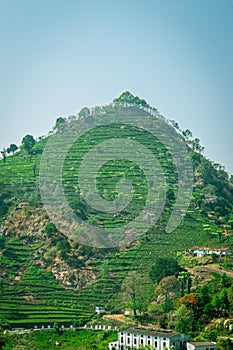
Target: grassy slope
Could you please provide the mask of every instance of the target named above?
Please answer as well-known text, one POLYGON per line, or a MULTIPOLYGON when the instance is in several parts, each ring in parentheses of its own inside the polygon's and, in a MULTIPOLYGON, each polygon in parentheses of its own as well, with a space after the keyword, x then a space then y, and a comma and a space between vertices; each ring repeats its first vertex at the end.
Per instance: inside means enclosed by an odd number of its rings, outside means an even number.
MULTIPOLYGON (((214 231, 218 228, 215 223, 194 209, 192 204, 185 219, 176 230, 169 234, 165 233, 166 224, 170 211, 169 206, 164 212, 158 224, 132 248, 112 253, 106 251, 106 258, 108 262, 109 272, 104 278, 100 272, 103 260, 98 258, 92 261, 92 267, 99 271, 99 277, 97 281, 79 291, 66 290, 57 283, 50 272, 35 274, 30 267, 37 264, 33 257, 38 248, 35 243, 26 247, 21 240, 7 240, 5 253, 1 257, 1 267, 3 271, 7 271, 7 277, 3 277, 3 286, 2 291, 0 316, 13 324, 20 323, 32 325, 46 322, 70 322, 76 319, 85 320, 93 316, 95 305, 108 305, 112 307, 117 307, 116 292, 120 289, 121 283, 129 270, 138 269, 145 273, 149 272, 150 268, 158 256, 175 256, 178 250, 190 248, 194 245, 219 245, 218 237, 210 235, 209 231, 202 230, 206 224, 210 225, 210 230, 214 231), (19 281, 12 278, 19 269, 23 275, 19 281)), ((39 192, 37 187, 40 155, 34 155, 30 161, 25 152, 21 151, 12 156, 8 157, 5 165, 0 162, 0 172, 5 188, 9 191, 20 201, 28 201, 32 207, 40 205, 39 192), (36 164, 36 177, 33 173, 33 164, 36 164)), ((134 138, 156 153, 162 165, 170 187, 176 194, 177 180, 171 158, 157 141, 156 148, 150 136, 141 130, 134 138)), ((110 167, 106 166, 102 168, 99 190, 104 195, 104 184, 108 185, 108 191, 107 195, 114 198, 115 183, 112 179, 110 167)), ((112 217, 110 220, 95 214, 84 206, 80 198, 76 196, 73 202, 74 210, 79 210, 80 203, 87 220, 105 220, 106 224, 114 222, 112 217)), ((71 157, 66 159, 64 174, 64 186, 71 185, 66 181, 75 170, 72 166, 72 152, 71 157)), ((88 138, 83 138, 80 145, 74 145, 74 151, 83 156, 89 149, 88 138)), ((143 180, 135 167, 128 175, 135 179, 135 184, 142 184, 143 180)), ((100 129, 93 139, 97 143, 106 138, 106 130, 100 129)), ((36 144, 35 149, 43 150, 46 140, 41 140, 36 144)), ((136 210, 139 198, 135 197, 131 215, 136 215, 136 210)), ((121 177, 126 163, 118 163, 119 177, 121 177)), ((125 128, 123 136, 129 136, 136 131, 125 128)), ((72 192, 69 187, 67 194, 68 198, 72 192)), ((145 196, 144 189, 140 195, 145 196)), ((12 200, 12 204, 16 203, 16 200, 12 200)), ((229 245, 229 241, 222 244, 229 245)), ((116 131, 121 129, 116 127, 116 131)), ((73 200, 72 196, 68 199, 73 200)))
POLYGON ((80 331, 76 332, 72 331, 66 331, 59 335, 55 332, 51 330, 52 331, 34 331, 33 333, 21 335, 10 335, 6 345, 1 349, 6 350, 20 350, 25 349, 36 350, 49 349, 51 350, 59 348, 55 344, 57 340, 62 343, 61 348, 65 350, 73 349, 82 350, 89 350, 93 349, 100 350, 107 349, 108 343, 117 339, 116 333, 109 331, 104 332, 86 331, 80 331))

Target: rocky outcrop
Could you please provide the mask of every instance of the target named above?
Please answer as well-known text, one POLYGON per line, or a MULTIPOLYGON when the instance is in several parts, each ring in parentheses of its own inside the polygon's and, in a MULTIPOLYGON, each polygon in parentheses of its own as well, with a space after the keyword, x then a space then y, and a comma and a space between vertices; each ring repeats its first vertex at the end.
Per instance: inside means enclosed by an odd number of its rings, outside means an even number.
MULTIPOLYGON (((48 271, 52 271, 55 278, 59 284, 69 289, 79 289, 85 287, 86 285, 95 281, 99 272, 92 269, 89 263, 90 252, 86 249, 71 241, 58 232, 48 238, 45 232, 45 226, 49 223, 49 219, 42 208, 32 209, 29 207, 28 203, 24 202, 19 204, 4 220, 1 227, 2 234, 8 239, 13 238, 17 238, 24 244, 35 248, 31 257, 31 264, 33 264, 48 271), (64 252, 57 243, 63 241, 69 247, 68 252, 64 252)), ((21 278, 23 271, 20 271, 20 275, 15 278, 21 278)))

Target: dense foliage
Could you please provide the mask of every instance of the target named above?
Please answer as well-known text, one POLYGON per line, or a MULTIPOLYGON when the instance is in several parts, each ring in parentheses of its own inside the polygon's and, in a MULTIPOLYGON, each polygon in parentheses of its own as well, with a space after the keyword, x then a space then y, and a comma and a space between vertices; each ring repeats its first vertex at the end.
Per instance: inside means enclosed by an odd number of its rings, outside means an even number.
POLYGON ((175 258, 165 257, 167 258, 158 258, 155 263, 152 267, 150 273, 150 278, 154 281, 158 283, 165 277, 175 275, 179 273, 182 270, 175 258))
POLYGON ((77 331, 72 330, 66 331, 60 331, 54 330, 36 331, 24 334, 7 335, 6 339, 7 341, 2 348, 2 350, 31 349, 29 350, 47 349, 51 350, 59 348, 56 344, 60 344, 60 347, 65 350, 77 349, 78 350, 106 350, 109 342, 116 340, 117 336, 115 332, 107 331, 103 332, 87 331, 77 331))

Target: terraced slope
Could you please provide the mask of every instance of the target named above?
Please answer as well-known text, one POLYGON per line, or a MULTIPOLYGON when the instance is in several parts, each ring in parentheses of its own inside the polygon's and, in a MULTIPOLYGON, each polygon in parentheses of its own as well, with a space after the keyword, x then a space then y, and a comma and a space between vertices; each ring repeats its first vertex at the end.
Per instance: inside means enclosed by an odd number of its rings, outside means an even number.
MULTIPOLYGON (((41 138, 34 147, 34 153, 28 155, 24 149, 7 158, 6 163, 0 162, 1 216, 2 230, 0 263, 1 273, 1 295, 0 318, 14 326, 19 325, 31 327, 35 325, 50 324, 57 322, 67 324, 76 321, 81 324, 95 315, 95 307, 105 305, 110 312, 119 309, 118 293, 124 279, 129 271, 136 270, 142 274, 147 274, 158 256, 176 256, 177 251, 190 248, 195 245, 232 246, 232 229, 231 224, 233 189, 224 172, 218 170, 197 151, 189 148, 195 174, 193 198, 184 220, 172 233, 166 233, 166 226, 176 198, 179 180, 173 158, 160 141, 144 130, 123 124, 114 124, 110 129, 104 126, 93 129, 82 136, 79 141, 74 143, 66 157, 62 174, 64 191, 71 207, 83 220, 98 227, 121 227, 137 216, 145 205, 148 188, 146 178, 138 165, 126 159, 121 159, 106 162, 99 170, 97 178, 98 191, 103 198, 110 201, 117 198, 116 184, 123 178, 131 181, 135 190, 131 203, 127 208, 116 215, 111 215, 91 209, 83 199, 77 181, 77 173, 83 157, 94 147, 98 147, 101 143, 114 137, 120 139, 132 139, 142 144, 156 156, 163 170, 167 186, 167 195, 163 213, 159 220, 148 233, 132 243, 110 249, 101 249, 86 247, 65 237, 58 233, 51 237, 47 237, 45 227, 50 221, 44 212, 39 189, 39 170, 41 157, 47 138, 41 138), (228 232, 227 237, 219 235, 225 228, 228 232)), ((119 107, 107 106, 101 112, 113 117, 119 113, 119 107)), ((135 108, 135 112, 142 118, 148 112, 135 108)), ((56 165, 56 160, 48 160, 48 167, 56 165)), ((92 118, 98 118, 98 114, 94 109, 92 118)), ((72 129, 73 121, 68 125, 72 129)))

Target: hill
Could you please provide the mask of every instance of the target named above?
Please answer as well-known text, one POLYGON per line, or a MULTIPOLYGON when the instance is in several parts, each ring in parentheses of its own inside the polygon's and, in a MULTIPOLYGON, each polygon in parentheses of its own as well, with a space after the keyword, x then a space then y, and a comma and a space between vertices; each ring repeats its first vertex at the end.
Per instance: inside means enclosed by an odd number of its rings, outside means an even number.
MULTIPOLYGON (((147 102, 126 92, 109 105, 91 109, 84 107, 77 116, 59 117, 52 132, 35 140, 30 134, 25 136, 18 150, 9 149, 10 154, 3 150, 3 157, 0 163, 0 193, 1 252, 0 256, 1 276, 1 301, 0 314, 3 324, 28 327, 53 323, 82 325, 95 316, 95 307, 103 305, 110 312, 118 312, 126 305, 121 296, 122 283, 131 271, 136 271, 139 275, 148 276, 158 257, 177 257, 177 253, 197 246, 228 247, 232 248, 233 222, 233 184, 223 167, 205 158, 199 139, 193 138, 190 130, 181 131, 176 122, 167 120, 161 116, 157 109, 150 107, 147 102), (123 210, 111 211, 98 210, 88 205, 91 177, 97 171, 97 190, 104 203, 116 202, 119 197, 119 183, 123 180, 130 181, 134 189, 130 202, 123 210), (165 199, 154 206, 158 213, 156 220, 150 221, 146 215, 140 221, 141 225, 128 226, 129 223, 134 222, 146 205, 150 190, 159 187, 159 194, 165 199), (65 198, 73 212, 81 221, 75 222, 62 203, 56 203, 49 212, 45 199, 47 192, 53 200, 53 193, 60 201, 59 182, 56 177, 61 158, 63 162, 61 182, 65 198), (179 148, 185 147, 192 168, 193 180, 187 179, 189 172, 182 171, 182 165, 174 155, 172 145, 168 144, 173 137, 179 148), (81 168, 83 160, 92 149, 98 150, 92 156, 98 164, 98 169, 84 167, 84 184, 87 194, 83 193, 78 183, 77 174, 81 168), (148 149, 148 155, 129 159, 124 143, 125 139, 132 141, 131 146, 140 143, 143 150, 148 149), (105 141, 108 146, 111 139, 117 140, 120 156, 113 161, 101 146, 105 141), (150 161, 154 156, 158 161, 150 173, 147 166, 143 172, 134 160, 145 161, 146 156, 150 161), (99 236, 91 231, 85 231, 85 223, 102 233, 105 228, 109 233, 106 239, 101 241, 99 236), (183 198, 188 204, 183 207, 178 200, 184 182, 191 184, 192 194, 189 187, 182 191, 183 198), (152 118, 157 128, 156 135, 146 129, 148 118, 152 118), (167 230, 173 214, 173 221, 179 224, 172 230, 167 230), (98 155, 106 157, 105 162, 98 163, 98 155), (127 227, 126 234, 118 236, 122 228, 127 227), (129 123, 132 118, 139 121, 135 126, 129 123), (67 146, 67 154, 58 153, 67 146), (74 133, 80 133, 80 137, 73 140, 74 133), (148 184, 148 177, 157 183, 148 184), (157 177, 151 178, 155 172, 157 177)), ((114 149, 110 149, 110 154, 115 154, 114 149)), ((122 186, 120 194, 125 192, 122 186)))

